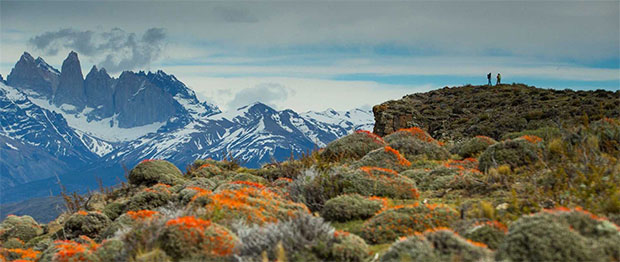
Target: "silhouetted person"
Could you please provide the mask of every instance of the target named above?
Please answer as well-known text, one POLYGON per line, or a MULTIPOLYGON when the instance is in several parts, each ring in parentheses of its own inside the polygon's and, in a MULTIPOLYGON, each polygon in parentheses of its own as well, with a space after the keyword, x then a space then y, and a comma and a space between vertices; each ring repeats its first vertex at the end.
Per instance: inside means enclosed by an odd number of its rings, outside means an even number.
POLYGON ((501 75, 499 72, 497 75, 497 80, 496 85, 502 84, 501 83, 501 75))
POLYGON ((490 72, 488 75, 487 73, 488 85, 488 86, 492 86, 491 78, 492 74, 490 72))

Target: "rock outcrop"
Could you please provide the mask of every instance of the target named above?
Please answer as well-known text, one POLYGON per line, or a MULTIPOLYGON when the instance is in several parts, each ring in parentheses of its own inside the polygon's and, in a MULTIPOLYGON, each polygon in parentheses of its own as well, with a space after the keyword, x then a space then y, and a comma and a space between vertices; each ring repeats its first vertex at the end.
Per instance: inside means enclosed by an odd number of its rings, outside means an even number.
POLYGON ((80 112, 86 105, 86 96, 84 90, 84 79, 82 73, 80 64, 77 53, 72 51, 64 61, 62 65, 58 88, 54 94, 53 103, 54 104, 60 107, 64 104, 68 104, 75 107, 76 112, 80 112))
POLYGON ((52 96, 56 89, 59 83, 60 72, 49 65, 40 57, 35 60, 28 52, 24 52, 7 78, 7 84, 18 88, 25 91, 34 91, 40 95, 48 98, 52 96))

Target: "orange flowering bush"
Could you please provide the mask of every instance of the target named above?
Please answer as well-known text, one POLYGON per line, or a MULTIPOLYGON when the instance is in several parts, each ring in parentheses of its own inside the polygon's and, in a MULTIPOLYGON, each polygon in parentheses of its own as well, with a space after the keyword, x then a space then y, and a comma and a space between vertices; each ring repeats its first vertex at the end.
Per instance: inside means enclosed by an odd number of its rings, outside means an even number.
MULTIPOLYGON (((441 146, 445 145, 441 142, 436 140, 430 136, 427 132, 423 130, 418 127, 410 127, 412 128, 400 129, 394 133, 396 133, 400 132, 409 134, 410 135, 422 141, 436 144, 441 146)), ((388 139, 387 136, 386 139, 388 139)))
POLYGON ((537 136, 531 135, 525 135, 521 137, 519 137, 533 144, 537 144, 543 141, 543 139, 537 136))
POLYGON ((419 128, 413 128, 411 129, 401 130, 393 133, 385 137, 385 140, 389 146, 397 150, 409 160, 411 161, 429 159, 443 160, 450 157, 450 153, 442 146, 444 144, 435 140, 419 128))
POLYGON ((59 240, 54 241, 50 247, 42 254, 41 261, 75 262, 80 261, 97 261, 99 260, 95 252, 101 246, 88 237, 82 237, 79 241, 59 240))
POLYGON ((354 164, 355 167, 370 166, 391 169, 397 171, 401 171, 405 170, 411 166, 411 162, 406 159, 399 151, 391 147, 387 146, 386 147, 374 150, 365 155, 365 156, 354 164))
POLYGON ((305 205, 287 200, 278 194, 266 189, 249 186, 233 190, 225 190, 215 193, 211 196, 212 202, 206 205, 207 215, 210 219, 215 221, 230 222, 234 219, 242 219, 250 223, 262 224, 268 222, 275 222, 281 219, 287 219, 295 216, 300 212, 309 212, 305 205))
POLYGON ((143 221, 155 218, 155 217, 159 216, 160 213, 156 211, 148 210, 140 210, 138 211, 129 211, 128 210, 127 215, 134 220, 143 220, 143 221))
POLYGON ((236 237, 224 227, 210 221, 201 219, 191 216, 186 216, 173 219, 166 222, 164 231, 160 238, 163 250, 174 259, 183 259, 198 258, 202 259, 224 257, 232 255, 235 250, 237 243, 236 237))
POLYGON ((328 144, 320 153, 321 156, 329 160, 334 161, 342 159, 360 159, 369 152, 378 148, 385 146, 386 144, 380 137, 367 131, 359 131, 336 140, 328 144))
POLYGON ((375 215, 364 223, 361 236, 367 241, 371 243, 386 243, 394 240, 401 236, 410 235, 417 231, 423 231, 430 228, 443 226, 447 226, 452 222, 458 218, 457 212, 447 206, 439 205, 433 205, 416 203, 411 205, 394 206, 383 211, 375 215))
POLYGON ((35 261, 41 252, 37 251, 32 248, 25 249, 23 248, 0 248, 0 261, 35 261), (2 260, 2 258, 4 258, 7 260, 2 260))

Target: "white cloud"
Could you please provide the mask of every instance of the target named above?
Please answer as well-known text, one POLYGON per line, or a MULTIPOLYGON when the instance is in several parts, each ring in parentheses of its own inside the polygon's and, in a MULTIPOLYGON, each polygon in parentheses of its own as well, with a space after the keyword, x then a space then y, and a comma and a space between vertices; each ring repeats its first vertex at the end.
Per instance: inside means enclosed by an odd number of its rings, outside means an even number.
MULTIPOLYGON (((249 77, 227 78, 191 76, 184 78, 184 82, 203 97, 218 105, 235 105, 244 103, 233 102, 238 93, 247 94, 247 89, 256 90, 252 87, 260 86, 266 83, 287 89, 287 95, 281 99, 274 100, 267 102, 279 109, 292 109, 298 112, 302 112, 310 110, 324 110, 329 107, 338 110, 348 110, 352 108, 365 107, 378 104, 391 99, 398 99, 410 93, 427 91, 438 87, 428 85, 407 87, 395 85, 388 85, 365 81, 342 81, 306 78, 280 77, 249 77)), ((252 103, 254 99, 247 99, 247 104, 252 103)), ((226 107, 226 111, 235 107, 226 107)))

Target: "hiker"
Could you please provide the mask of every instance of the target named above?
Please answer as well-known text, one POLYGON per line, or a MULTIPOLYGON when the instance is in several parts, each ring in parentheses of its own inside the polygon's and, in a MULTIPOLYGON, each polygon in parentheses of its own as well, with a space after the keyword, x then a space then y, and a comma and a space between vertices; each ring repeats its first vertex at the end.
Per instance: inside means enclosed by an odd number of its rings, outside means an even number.
POLYGON ((497 75, 497 80, 496 85, 502 84, 501 83, 501 75, 499 72, 497 75))
POLYGON ((491 78, 492 74, 490 72, 488 75, 487 73, 488 85, 488 86, 492 86, 491 78))

